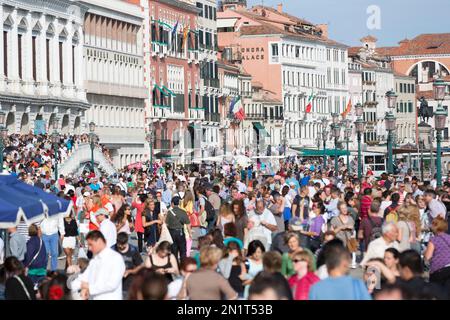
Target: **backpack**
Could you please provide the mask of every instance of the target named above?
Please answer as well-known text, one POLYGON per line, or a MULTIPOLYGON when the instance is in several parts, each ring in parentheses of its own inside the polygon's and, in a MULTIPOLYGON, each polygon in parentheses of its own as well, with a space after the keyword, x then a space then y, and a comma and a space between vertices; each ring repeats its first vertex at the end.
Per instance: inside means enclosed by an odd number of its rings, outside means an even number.
POLYGON ((370 242, 371 242, 376 239, 381 237, 382 235, 382 227, 380 223, 380 225, 376 225, 376 224, 368 215, 368 218, 370 222, 372 229, 371 228, 370 238, 369 236, 370 242))
POLYGON ((214 221, 216 215, 214 207, 212 205, 206 197, 204 197, 205 202, 206 220, 207 222, 211 222, 214 221))
POLYGON ((397 223, 398 221, 398 217, 397 208, 389 208, 389 211, 385 218, 385 220, 387 223, 392 222, 397 223))

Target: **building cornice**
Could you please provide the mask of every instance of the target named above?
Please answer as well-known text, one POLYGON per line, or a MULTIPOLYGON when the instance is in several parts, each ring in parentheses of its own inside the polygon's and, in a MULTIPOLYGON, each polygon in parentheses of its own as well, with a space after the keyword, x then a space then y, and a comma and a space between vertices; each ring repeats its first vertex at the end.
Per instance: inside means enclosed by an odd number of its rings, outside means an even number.
POLYGON ((438 54, 420 55, 410 55, 392 56, 388 56, 392 59, 390 60, 404 60, 417 59, 442 58, 450 58, 450 53, 446 54, 438 54))
POLYGON ((28 96, 19 96, 3 94, 0 93, 0 102, 5 102, 15 104, 23 104, 27 105, 36 106, 49 105, 57 107, 70 107, 77 108, 86 109, 90 108, 90 104, 88 102, 77 100, 60 99, 53 97, 45 97, 39 98, 28 96))
POLYGON ((37 12, 64 18, 68 20, 75 17, 79 18, 82 20, 77 22, 81 24, 85 14, 88 8, 84 5, 77 1, 65 0, 3 0, 3 5, 8 5, 14 7, 18 9, 26 10, 32 12, 37 12), (79 16, 75 16, 76 13, 79 13, 79 16))
POLYGON ((88 9, 88 12, 94 14, 107 17, 113 19, 126 22, 137 25, 141 25, 144 18, 143 14, 138 6, 121 1, 111 0, 106 1, 98 0, 82 0, 78 2, 82 2, 88 9))
POLYGON ((198 15, 201 11, 195 6, 189 4, 185 2, 183 2, 179 0, 158 0, 154 1, 157 2, 172 6, 183 10, 189 11, 198 15))

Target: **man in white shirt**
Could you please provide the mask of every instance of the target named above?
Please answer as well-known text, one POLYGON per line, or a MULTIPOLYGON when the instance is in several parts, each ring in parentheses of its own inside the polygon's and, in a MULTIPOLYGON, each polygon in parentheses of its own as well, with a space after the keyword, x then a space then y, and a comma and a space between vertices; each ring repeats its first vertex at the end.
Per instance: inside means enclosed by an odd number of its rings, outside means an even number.
POLYGON ((106 240, 106 244, 108 248, 110 248, 116 244, 117 236, 117 231, 116 227, 113 222, 111 222, 109 218, 109 214, 107 210, 103 208, 100 208, 100 209, 96 211, 95 216, 100 225, 100 230, 106 240))
POLYGON ((255 210, 251 211, 248 217, 249 223, 248 243, 246 243, 246 248, 250 242, 257 239, 262 241, 265 246, 267 252, 270 248, 272 241, 272 232, 276 232, 278 230, 277 223, 274 216, 271 211, 265 208, 264 199, 258 199, 256 202, 256 206, 255 210))
POLYGON ((63 239, 65 232, 64 223, 62 215, 58 215, 57 217, 53 217, 45 218, 40 224, 40 228, 42 232, 42 239, 44 243, 47 254, 50 254, 51 260, 51 271, 57 270, 58 260, 58 246, 59 238, 63 239), (57 235, 59 231, 59 236, 57 235))
POLYGON ((121 255, 110 248, 107 244, 105 238, 101 232, 97 231, 91 231, 86 238, 89 249, 94 255, 87 268, 72 284, 72 289, 81 289, 81 297, 86 300, 89 298, 93 300, 122 300, 122 280, 126 269, 124 261, 121 255))
POLYGON ((370 259, 379 258, 384 258, 384 254, 387 248, 394 248, 398 250, 399 248, 397 241, 398 235, 398 229, 395 223, 385 223, 382 227, 382 237, 381 237, 370 242, 366 253, 361 263, 361 266, 365 267, 365 265, 370 259))
POLYGON ((427 190, 424 194, 424 199, 428 207, 428 209, 432 218, 433 219, 439 216, 443 218, 444 219, 446 219, 447 210, 445 206, 438 198, 436 191, 432 190, 427 190))

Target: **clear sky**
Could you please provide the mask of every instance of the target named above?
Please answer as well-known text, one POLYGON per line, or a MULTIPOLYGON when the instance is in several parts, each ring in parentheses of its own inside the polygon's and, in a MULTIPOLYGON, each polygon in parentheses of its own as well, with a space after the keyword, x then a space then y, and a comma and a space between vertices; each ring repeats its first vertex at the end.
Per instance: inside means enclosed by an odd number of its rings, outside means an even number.
POLYGON ((329 23, 329 37, 336 41, 352 46, 359 45, 359 39, 369 34, 374 35, 378 40, 378 46, 395 46, 398 42, 406 37, 410 39, 422 33, 450 33, 450 0, 283 0, 246 0, 249 6, 263 3, 267 6, 276 7, 278 3, 283 3, 283 11, 305 19, 315 24, 324 23, 329 23), (379 7, 379 29, 376 29, 378 22, 370 18, 375 11, 372 9, 370 14, 366 13, 368 8, 373 5, 379 7), (368 29, 367 23, 369 19, 375 29, 368 29))

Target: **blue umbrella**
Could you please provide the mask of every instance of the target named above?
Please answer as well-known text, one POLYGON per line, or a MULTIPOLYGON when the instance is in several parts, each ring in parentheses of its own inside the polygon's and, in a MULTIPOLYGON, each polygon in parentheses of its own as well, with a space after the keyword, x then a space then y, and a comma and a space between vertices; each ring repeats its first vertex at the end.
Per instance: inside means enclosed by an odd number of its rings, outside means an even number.
POLYGON ((29 185, 19 180, 15 177, 10 175, 0 175, 0 227, 8 227, 16 225, 22 217, 29 224, 41 221, 47 216, 55 216, 59 214, 63 214, 67 215, 73 207, 72 202, 47 193, 40 189, 29 185))
MULTIPOLYGON (((45 217, 44 212, 44 207, 42 202, 37 198, 32 198, 23 194, 17 192, 17 190, 6 185, 2 185, 0 181, 0 200, 9 205, 15 207, 16 213, 16 220, 20 222, 20 217, 23 217, 28 223, 32 223, 37 222, 41 220, 45 217)), ((0 218, 0 223, 3 222, 3 215, 0 218)))

